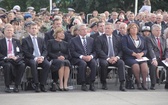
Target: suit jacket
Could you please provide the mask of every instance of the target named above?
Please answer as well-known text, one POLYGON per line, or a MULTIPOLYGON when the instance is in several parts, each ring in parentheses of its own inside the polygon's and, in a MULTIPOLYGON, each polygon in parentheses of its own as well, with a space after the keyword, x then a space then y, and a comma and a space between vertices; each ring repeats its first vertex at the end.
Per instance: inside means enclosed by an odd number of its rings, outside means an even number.
MULTIPOLYGON (((33 55, 34 49, 32 40, 30 36, 27 37, 22 39, 22 48, 24 55, 26 59, 33 59, 36 57, 33 55)), ((39 50, 41 54, 42 57, 43 55, 44 59, 46 57, 48 53, 47 52, 46 45, 44 41, 45 40, 39 37, 37 37, 37 39, 39 50)))
POLYGON ((96 32, 96 33, 90 36, 91 37, 95 40, 96 38, 100 36, 99 32, 96 32))
MULTIPOLYGON (((151 36, 147 37, 147 44, 148 48, 149 56, 151 59, 155 58, 159 59, 160 57, 160 53, 159 48, 154 35, 149 35, 151 36)), ((166 39, 162 37, 160 37, 160 41, 162 50, 162 58, 165 59, 163 58, 168 58, 168 49, 166 45, 167 45, 166 39)))
MULTIPOLYGON (((70 42, 70 52, 72 59, 72 63, 76 63, 78 59, 80 59, 81 54, 82 55, 85 55, 84 47, 83 46, 81 40, 79 36, 72 38, 70 42)), ((94 39, 90 37, 86 37, 87 49, 87 55, 93 55, 93 59, 94 58, 96 57, 96 53, 95 53, 93 45, 94 39)))
POLYGON ((54 30, 51 30, 47 32, 46 31, 44 39, 46 44, 47 44, 50 39, 54 39, 53 34, 54 34, 54 30))
MULTIPOLYGON (((21 48, 20 41, 16 39, 12 38, 12 43, 13 45, 15 57, 16 55, 18 58, 22 58, 23 57, 22 54, 23 54, 21 48)), ((7 58, 7 46, 6 39, 4 38, 2 39, 0 39, 0 61, 3 61, 6 56, 7 58)))
POLYGON ((133 52, 138 53, 142 52, 145 54, 142 56, 146 56, 147 52, 146 42, 145 38, 139 35, 138 35, 140 43, 137 49, 134 44, 134 43, 131 38, 130 35, 125 35, 124 37, 123 35, 122 42, 122 47, 124 55, 125 60, 126 59, 130 59, 129 58, 135 59, 134 55, 133 57, 132 54, 133 52))
POLYGON ((53 39, 49 41, 48 42, 48 48, 47 46, 48 51, 48 55, 50 59, 56 59, 60 56, 62 56, 60 55, 64 56, 67 60, 69 56, 68 46, 68 43, 64 41, 59 42, 54 39, 53 39))
POLYGON ((146 25, 144 26, 150 26, 151 29, 152 25, 156 24, 152 22, 148 22, 144 24, 146 25))
MULTIPOLYGON (((98 58, 105 59, 109 58, 108 57, 108 43, 107 38, 105 34, 101 35, 103 36, 98 37, 96 43, 95 41, 96 45, 95 43, 96 47, 96 51, 98 58)), ((112 37, 113 43, 113 48, 114 46, 113 50, 114 49, 115 56, 120 56, 118 57, 122 58, 122 54, 121 45, 120 38, 116 36, 114 36, 112 37)))
MULTIPOLYGON (((133 23, 135 23, 140 27, 139 21, 136 20, 135 19, 133 23)), ((130 24, 130 22, 129 20, 127 24, 130 24)))

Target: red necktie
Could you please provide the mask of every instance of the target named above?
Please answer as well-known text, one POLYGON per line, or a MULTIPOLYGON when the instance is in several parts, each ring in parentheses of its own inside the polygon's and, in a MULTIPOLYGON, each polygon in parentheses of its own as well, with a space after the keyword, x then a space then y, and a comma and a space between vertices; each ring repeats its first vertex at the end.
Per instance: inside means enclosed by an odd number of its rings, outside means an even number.
POLYGON ((12 44, 11 40, 8 40, 8 54, 11 54, 12 52, 12 44))
POLYGON ((162 61, 162 49, 161 45, 160 40, 161 39, 157 38, 158 43, 158 47, 160 51, 160 58, 162 61))

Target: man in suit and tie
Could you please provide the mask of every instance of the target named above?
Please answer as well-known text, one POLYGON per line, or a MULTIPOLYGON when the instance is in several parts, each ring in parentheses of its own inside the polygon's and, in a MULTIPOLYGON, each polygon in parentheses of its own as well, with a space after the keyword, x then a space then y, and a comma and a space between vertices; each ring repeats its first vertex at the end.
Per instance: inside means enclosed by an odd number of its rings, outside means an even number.
POLYGON ((121 39, 122 37, 123 36, 127 34, 127 24, 125 23, 121 23, 119 26, 119 33, 118 35, 121 39))
POLYGON ((125 91, 125 88, 124 84, 125 80, 125 64, 123 60, 121 59, 122 55, 121 45, 120 38, 118 37, 113 35, 112 33, 114 29, 114 27, 112 23, 106 23, 105 26, 105 34, 97 38, 96 45, 96 52, 99 59, 99 64, 101 69, 100 72, 100 77, 102 85, 102 89, 106 90, 108 89, 107 86, 106 79, 108 72, 108 67, 109 65, 118 67, 118 72, 120 83, 120 89, 121 91, 125 91))
POLYGON ((98 33, 97 31, 95 34, 94 34, 89 37, 92 37, 95 41, 95 39, 103 34, 104 34, 105 27, 105 23, 102 21, 101 21, 97 22, 98 33))
POLYGON ((146 23, 145 22, 145 26, 150 26, 151 29, 152 25, 154 25, 156 21, 156 14, 152 13, 150 15, 150 21, 146 23))
MULTIPOLYGON (((149 67, 150 73, 151 85, 150 89, 153 90, 155 90, 156 78, 156 74, 157 66, 165 66, 162 62, 162 60, 166 60, 167 63, 168 61, 168 50, 165 38, 164 39, 161 35, 161 29, 162 29, 160 25, 158 24, 154 24, 152 27, 152 35, 147 38, 148 52, 150 60, 151 58, 150 69, 149 67)), ((168 71, 167 73, 166 81, 165 88, 166 89, 168 89, 168 71)), ((167 70, 167 67, 166 68, 167 70)))
POLYGON ((114 25, 115 23, 118 19, 118 13, 116 12, 112 12, 111 14, 111 18, 107 21, 113 23, 114 25))
POLYGON ((5 81, 5 87, 6 85, 5 92, 9 93, 11 92, 10 85, 12 81, 12 79, 15 84, 13 91, 15 92, 19 92, 18 85, 20 85, 21 79, 25 70, 25 65, 23 60, 22 59, 22 53, 21 48, 20 41, 16 39, 13 39, 12 37, 14 34, 14 29, 12 25, 10 24, 6 24, 4 29, 4 33, 5 37, 4 38, 0 40, 0 64, 3 68, 4 77, 5 81))
POLYGON ((71 39, 70 47, 70 51, 72 58, 71 63, 78 66, 79 70, 78 68, 78 77, 80 78, 78 78, 81 83, 82 83, 82 87, 80 88, 84 91, 87 91, 88 89, 86 85, 86 72, 87 66, 89 67, 91 71, 90 76, 90 88, 88 88, 92 91, 95 91, 95 88, 94 83, 96 74, 97 66, 96 59, 95 61, 96 54, 93 47, 93 40, 94 42, 93 38, 89 37, 86 37, 87 33, 87 28, 85 24, 82 24, 78 26, 79 36, 75 37, 76 38, 71 39))
POLYGON ((62 21, 60 17, 56 17, 53 21, 52 29, 49 31, 45 33, 45 35, 44 39, 46 44, 48 43, 48 40, 53 39, 54 39, 53 34, 54 34, 54 30, 58 27, 62 27, 62 21))
POLYGON ((45 92, 47 91, 45 87, 46 81, 48 76, 50 65, 49 61, 46 59, 47 55, 47 51, 45 43, 43 39, 39 37, 37 37, 38 29, 38 27, 36 23, 31 23, 29 29, 30 27, 29 32, 29 36, 23 39, 22 40, 22 47, 25 58, 26 63, 29 67, 30 65, 31 71, 35 85, 35 90, 36 92, 40 92, 40 88, 41 90, 41 91, 45 92), (38 73, 37 67, 42 67, 42 70, 40 70, 39 76, 38 73))
POLYGON ((139 21, 135 20, 135 15, 132 11, 128 16, 128 23, 126 24, 135 23, 139 26, 140 26, 139 21))
MULTIPOLYGON (((49 31, 45 33, 45 35, 44 39, 47 46, 49 40, 52 39, 54 39, 53 34, 54 34, 54 30, 59 27, 63 27, 62 22, 62 20, 60 16, 57 16, 53 21, 52 29, 49 31)), ((67 32, 64 32, 65 36, 64 41, 68 42, 73 36, 67 32)))

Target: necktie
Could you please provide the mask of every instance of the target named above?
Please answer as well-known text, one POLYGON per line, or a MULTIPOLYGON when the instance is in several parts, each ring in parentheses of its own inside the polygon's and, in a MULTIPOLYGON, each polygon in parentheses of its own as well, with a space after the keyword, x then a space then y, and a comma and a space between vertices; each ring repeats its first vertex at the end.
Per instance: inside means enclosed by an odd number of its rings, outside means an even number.
POLYGON ((160 59, 162 59, 162 50, 160 40, 161 39, 157 38, 158 46, 160 53, 160 59))
POLYGON ((87 54, 87 47, 86 38, 83 37, 82 40, 83 38, 83 45, 85 53, 86 56, 87 54))
POLYGON ((11 40, 8 40, 8 54, 11 54, 12 52, 12 44, 11 40))
POLYGON ((109 38, 108 51, 108 56, 110 57, 114 56, 114 52, 113 47, 112 38, 110 36, 109 38))
POLYGON ((31 42, 33 42, 34 52, 34 56, 39 57, 40 55, 38 51, 38 47, 36 41, 36 37, 33 37, 33 41, 31 42))

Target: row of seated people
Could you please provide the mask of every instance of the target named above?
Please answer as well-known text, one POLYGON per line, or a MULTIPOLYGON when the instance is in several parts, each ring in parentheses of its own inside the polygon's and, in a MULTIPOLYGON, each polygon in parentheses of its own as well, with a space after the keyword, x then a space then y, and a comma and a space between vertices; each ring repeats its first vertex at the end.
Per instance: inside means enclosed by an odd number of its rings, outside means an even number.
MULTIPOLYGON (((146 83, 146 78, 148 74, 148 68, 147 61, 138 62, 134 59, 139 59, 146 56, 151 60, 149 64, 150 65, 151 89, 153 90, 155 89, 156 79, 156 71, 157 65, 160 65, 162 59, 168 58, 168 54, 165 39, 160 37, 161 27, 158 25, 153 25, 152 30, 153 35, 145 38, 139 35, 137 35, 138 31, 138 26, 134 23, 128 24, 128 35, 124 36, 121 38, 111 35, 114 29, 113 24, 107 22, 105 25, 105 34, 102 35, 94 39, 90 37, 86 37, 87 33, 87 28, 85 24, 82 24, 78 26, 79 35, 71 39, 68 43, 62 40, 65 38, 63 28, 56 28, 53 35, 54 39, 49 40, 46 47, 45 41, 41 38, 37 37, 38 29, 36 23, 31 23, 29 29, 29 36, 22 39, 22 44, 17 40, 12 37, 13 33, 13 29, 12 25, 8 24, 5 27, 4 32, 5 38, 0 40, 0 66, 2 66, 4 70, 5 84, 6 88, 5 89, 6 92, 11 92, 10 88, 11 80, 14 80, 15 83, 14 92, 19 92, 18 86, 20 83, 25 69, 25 65, 30 67, 33 78, 35 85, 35 91, 38 92, 42 91, 45 92, 47 91, 45 87, 49 71, 51 68, 53 80, 58 72, 59 78, 59 86, 60 90, 68 90, 67 82, 69 77, 71 63, 73 65, 77 65, 79 69, 78 72, 78 78, 82 85, 81 88, 84 92, 88 90, 86 83, 86 69, 87 65, 91 70, 90 77, 90 85, 89 89, 92 91, 96 90, 94 85, 97 68, 97 64, 96 59, 99 58, 100 72, 100 78, 102 85, 102 89, 106 90, 108 89, 106 79, 108 72, 108 66, 110 65, 118 67, 118 72, 120 84, 119 90, 125 91, 125 64, 131 67, 132 70, 137 82, 137 88, 147 90, 146 83), (39 66, 43 68, 42 69, 38 77, 38 72, 37 67, 39 66), (155 37, 159 37, 160 39, 160 45, 157 44, 155 37), (140 79, 140 75, 142 75, 142 85, 140 79), (152 39, 154 36, 154 40, 152 39)), ((165 88, 167 89, 168 87, 166 82, 165 88)))

